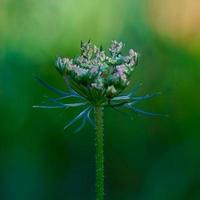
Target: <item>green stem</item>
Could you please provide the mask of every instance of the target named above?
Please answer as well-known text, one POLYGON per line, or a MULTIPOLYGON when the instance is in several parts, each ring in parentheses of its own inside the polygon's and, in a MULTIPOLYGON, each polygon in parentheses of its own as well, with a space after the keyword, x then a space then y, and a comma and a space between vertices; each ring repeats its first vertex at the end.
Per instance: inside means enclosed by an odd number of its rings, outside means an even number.
POLYGON ((104 200, 104 149, 103 151, 104 145, 104 141, 103 124, 104 126, 103 119, 103 107, 95 107, 95 113, 96 131, 96 200, 104 200))

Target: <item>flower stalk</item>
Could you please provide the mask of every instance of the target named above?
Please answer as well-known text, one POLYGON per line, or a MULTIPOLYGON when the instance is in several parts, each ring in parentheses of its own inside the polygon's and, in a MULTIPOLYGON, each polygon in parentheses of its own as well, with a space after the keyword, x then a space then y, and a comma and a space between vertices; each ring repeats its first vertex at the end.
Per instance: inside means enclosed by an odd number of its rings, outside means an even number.
POLYGON ((103 112, 103 107, 95 107, 94 113, 95 117, 96 129, 96 139, 95 143, 96 147, 96 199, 99 200, 104 200, 104 133, 103 112))

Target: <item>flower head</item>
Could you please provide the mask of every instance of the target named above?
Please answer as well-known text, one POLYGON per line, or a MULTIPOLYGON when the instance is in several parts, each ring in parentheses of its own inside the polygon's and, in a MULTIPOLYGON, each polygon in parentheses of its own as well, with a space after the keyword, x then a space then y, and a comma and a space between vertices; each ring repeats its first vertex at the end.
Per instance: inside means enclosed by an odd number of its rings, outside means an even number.
POLYGON ((114 97, 118 95, 127 87, 131 73, 136 65, 138 57, 137 51, 136 53, 132 48, 127 56, 121 54, 122 47, 124 46, 122 42, 118 42, 113 40, 109 49, 110 55, 106 55, 104 51, 91 43, 90 41, 85 43, 81 43, 81 55, 73 59, 65 58, 58 58, 56 64, 57 68, 61 74, 67 78, 70 83, 73 82, 72 86, 75 91, 86 91, 86 97, 92 104, 99 105, 104 105, 114 97))
POLYGON ((102 47, 98 47, 89 41, 85 43, 81 42, 81 54, 73 59, 69 58, 57 58, 56 63, 56 67, 57 69, 64 79, 68 90, 67 92, 60 90, 39 79, 38 80, 41 84, 59 95, 59 98, 49 98, 47 99, 51 104, 46 105, 34 106, 40 108, 63 108, 67 109, 73 107, 79 107, 84 106, 86 108, 64 127, 67 128, 78 120, 82 119, 82 125, 76 130, 78 131, 83 127, 86 121, 89 121, 94 126, 93 120, 91 118, 90 114, 94 107, 110 107, 116 109, 126 108, 134 112, 154 116, 159 114, 147 112, 140 109, 136 108, 136 104, 140 102, 152 98, 159 93, 137 97, 139 96, 135 96, 138 87, 134 88, 129 94, 122 94, 124 90, 130 84, 130 77, 138 61, 138 53, 132 49, 129 50, 128 55, 122 55, 122 49, 125 45, 121 42, 114 40, 108 50, 109 54, 106 54, 102 47), (70 99, 74 99, 73 103, 62 102, 70 99))

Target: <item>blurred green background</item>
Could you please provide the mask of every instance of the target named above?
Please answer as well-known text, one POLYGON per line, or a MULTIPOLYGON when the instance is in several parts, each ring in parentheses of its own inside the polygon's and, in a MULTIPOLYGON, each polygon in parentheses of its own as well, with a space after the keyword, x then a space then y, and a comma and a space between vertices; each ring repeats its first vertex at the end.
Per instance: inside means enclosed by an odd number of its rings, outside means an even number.
POLYGON ((63 82, 54 68, 55 56, 74 56, 78 54, 81 40, 85 41, 89 39, 105 48, 109 45, 112 39, 122 40, 126 45, 126 49, 133 47, 141 54, 139 64, 132 78, 132 86, 139 82, 144 83, 137 95, 160 91, 163 95, 140 105, 143 109, 169 114, 168 118, 155 118, 134 115, 132 120, 110 109, 105 111, 105 164, 106 200, 200 200, 200 105, 200 15, 198 9, 200 5, 199 0, 169 0, 165 1, 153 0, 57 0, 0 0, 0 167, 0 200, 7 200, 95 200, 94 129, 88 125, 78 134, 73 133, 73 128, 63 131, 64 124, 80 110, 70 110, 66 112, 58 110, 36 110, 31 107, 43 101, 43 96, 50 96, 54 94, 42 87, 33 78, 37 76, 60 88, 65 89, 63 82))

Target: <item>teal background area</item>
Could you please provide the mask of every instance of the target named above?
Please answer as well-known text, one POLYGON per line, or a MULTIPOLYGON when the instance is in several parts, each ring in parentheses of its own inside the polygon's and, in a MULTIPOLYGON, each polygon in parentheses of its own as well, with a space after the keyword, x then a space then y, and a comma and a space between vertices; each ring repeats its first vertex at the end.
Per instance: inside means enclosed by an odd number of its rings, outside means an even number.
POLYGON ((126 45, 125 49, 133 48, 140 53, 139 64, 133 74, 130 89, 140 82, 144 83, 137 95, 160 91, 162 95, 146 102, 140 104, 140 108, 154 112, 166 113, 170 116, 156 118, 133 114, 133 120, 111 109, 105 109, 105 188, 107 200, 200 200, 200 130, 199 126, 200 118, 200 44, 200 36, 195 40, 196 48, 190 52, 187 45, 190 41, 179 42, 178 38, 162 35, 154 26, 151 18, 157 18, 156 13, 148 14, 147 10, 151 5, 152 1, 130 0, 121 1, 117 0, 62 0, 58 1, 52 0, 0 0, 0 7, 0 200, 95 200, 95 162, 94 130, 89 124, 78 134, 73 132, 75 126, 63 131, 64 124, 75 116, 81 110, 77 109, 66 110, 35 110, 31 106, 39 104, 44 100, 43 96, 55 96, 52 92, 44 88, 35 80, 35 75, 61 89, 66 90, 63 81, 55 69, 55 60, 57 56, 67 56, 72 57, 79 54, 80 40, 86 41, 90 39, 98 45, 102 44, 104 48, 108 47, 112 39, 123 41, 126 45))

